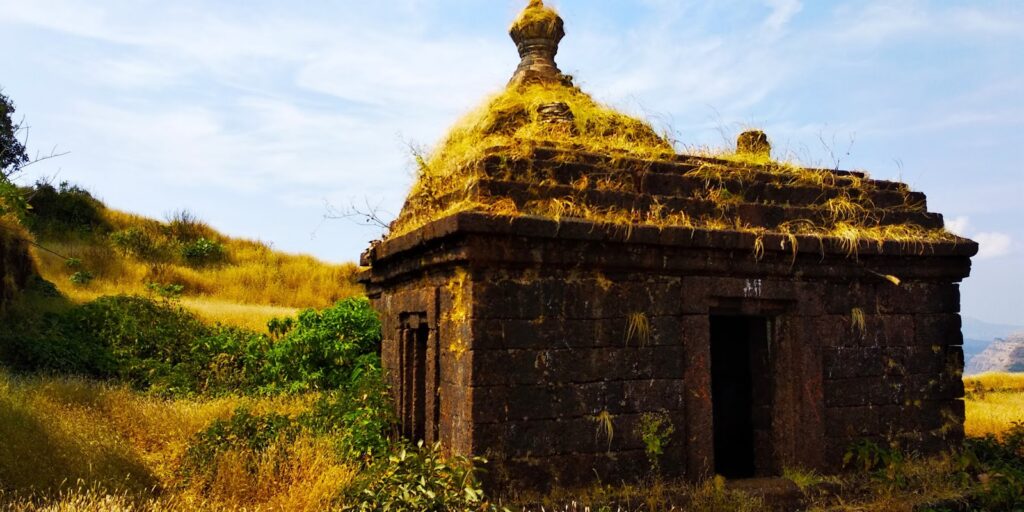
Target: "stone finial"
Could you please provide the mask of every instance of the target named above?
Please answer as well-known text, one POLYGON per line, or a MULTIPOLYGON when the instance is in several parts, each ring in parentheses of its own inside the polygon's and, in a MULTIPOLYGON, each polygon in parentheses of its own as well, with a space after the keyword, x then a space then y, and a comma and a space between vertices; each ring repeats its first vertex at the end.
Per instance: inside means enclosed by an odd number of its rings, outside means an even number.
POLYGON ((743 155, 750 155, 758 157, 769 158, 771 154, 771 145, 767 136, 763 131, 757 130, 746 131, 740 134, 737 141, 737 153, 743 155))
POLYGON ((530 0, 529 4, 512 25, 510 35, 517 46, 521 61, 509 85, 519 85, 537 83, 563 83, 565 79, 554 60, 560 40, 565 36, 563 20, 554 10, 544 5, 543 0, 530 0))

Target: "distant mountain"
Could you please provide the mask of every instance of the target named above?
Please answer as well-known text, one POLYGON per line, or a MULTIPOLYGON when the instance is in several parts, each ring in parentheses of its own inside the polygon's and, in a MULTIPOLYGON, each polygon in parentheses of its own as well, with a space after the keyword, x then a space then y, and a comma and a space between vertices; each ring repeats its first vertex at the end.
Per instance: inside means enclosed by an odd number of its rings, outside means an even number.
POLYGON ((983 321, 964 315, 963 320, 964 358, 970 369, 970 362, 974 357, 979 355, 997 339, 1005 339, 1015 333, 1024 333, 1024 325, 996 324, 983 321))
POLYGON ((1024 325, 1015 325, 991 323, 979 320, 968 316, 964 316, 962 322, 963 334, 965 338, 991 341, 997 338, 1005 338, 1012 334, 1020 332, 1024 332, 1024 325))
POLYGON ((979 354, 971 358, 965 369, 965 373, 974 374, 993 371, 998 372, 1024 372, 1024 332, 1013 334, 1004 339, 998 338, 979 354))

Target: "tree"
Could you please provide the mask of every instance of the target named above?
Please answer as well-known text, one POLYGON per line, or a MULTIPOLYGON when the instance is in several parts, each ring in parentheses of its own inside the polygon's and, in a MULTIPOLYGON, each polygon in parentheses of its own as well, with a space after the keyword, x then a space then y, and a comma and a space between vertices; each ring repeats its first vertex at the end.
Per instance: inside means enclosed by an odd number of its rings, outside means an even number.
POLYGON ((11 100, 1 92, 0 88, 0 177, 3 181, 7 181, 24 166, 30 162, 24 143, 18 138, 23 129, 22 123, 14 121, 15 106, 11 100))
POLYGON ((28 200, 23 192, 14 182, 14 178, 27 166, 52 158, 57 157, 67 153, 57 153, 56 148, 47 155, 38 154, 33 158, 28 155, 26 148, 28 136, 28 127, 24 125, 23 121, 14 121, 15 105, 3 92, 0 87, 0 216, 11 213, 22 219, 28 210, 28 200))

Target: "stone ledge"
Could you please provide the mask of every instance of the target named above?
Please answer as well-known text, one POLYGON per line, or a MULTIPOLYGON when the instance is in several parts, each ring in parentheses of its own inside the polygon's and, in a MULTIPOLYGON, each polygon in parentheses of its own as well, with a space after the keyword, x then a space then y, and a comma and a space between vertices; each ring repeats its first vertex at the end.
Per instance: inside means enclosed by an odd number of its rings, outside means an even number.
MULTIPOLYGON (((384 241, 371 248, 363 262, 367 263, 392 258, 425 243, 459 234, 497 234, 522 237, 655 245, 699 249, 736 249, 753 251, 758 237, 752 233, 726 230, 712 230, 699 228, 636 226, 629 228, 576 219, 554 220, 536 216, 501 216, 477 212, 459 212, 432 222, 408 234, 384 241)), ((878 244, 866 241, 858 244, 857 256, 938 256, 971 257, 978 253, 978 243, 961 238, 956 242, 920 242, 911 247, 898 242, 884 241, 880 249, 878 244)), ((797 235, 797 253, 847 256, 848 251, 838 239, 821 239, 811 236, 797 235)), ((781 248, 789 243, 789 236, 768 233, 761 238, 765 252, 791 254, 793 250, 781 248)))

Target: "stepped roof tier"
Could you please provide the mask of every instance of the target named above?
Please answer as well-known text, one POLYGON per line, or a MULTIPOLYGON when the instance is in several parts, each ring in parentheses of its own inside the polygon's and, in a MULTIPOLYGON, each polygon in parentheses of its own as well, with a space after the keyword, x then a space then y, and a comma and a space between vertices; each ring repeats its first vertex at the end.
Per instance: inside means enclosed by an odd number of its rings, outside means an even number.
POLYGON ((771 250, 861 253, 865 251, 919 253, 942 251, 973 254, 977 245, 945 230, 942 216, 928 211, 925 196, 900 183, 870 179, 865 173, 811 168, 772 160, 769 139, 762 131, 741 133, 735 150, 715 157, 678 154, 669 140, 645 122, 597 103, 559 70, 554 60, 560 39, 565 35, 563 20, 540 0, 533 0, 509 30, 523 60, 505 90, 462 119, 432 153, 419 159, 418 178, 388 236, 392 240, 453 215, 470 212, 493 218, 585 223, 602 231, 635 234, 640 227, 689 233, 728 232, 758 254, 771 250))

